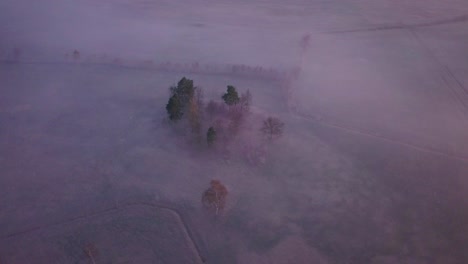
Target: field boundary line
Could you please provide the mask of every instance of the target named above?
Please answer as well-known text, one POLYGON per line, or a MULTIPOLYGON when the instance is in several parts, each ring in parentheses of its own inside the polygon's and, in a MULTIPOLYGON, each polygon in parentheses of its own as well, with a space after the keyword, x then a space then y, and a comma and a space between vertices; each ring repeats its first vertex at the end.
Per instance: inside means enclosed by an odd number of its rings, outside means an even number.
POLYGON ((203 255, 199 246, 196 241, 195 236, 188 224, 187 220, 180 211, 180 210, 175 207, 165 203, 157 202, 129 202, 127 203, 120 203, 112 207, 98 211, 77 216, 47 224, 41 225, 18 231, 5 235, 0 238, 2 240, 6 240, 24 235, 27 235, 34 232, 67 224, 91 218, 113 213, 129 208, 141 206, 153 209, 159 209, 166 210, 170 212, 176 216, 179 221, 183 230, 182 231, 186 237, 188 241, 189 245, 195 252, 197 258, 200 263, 205 263, 206 259, 203 255))

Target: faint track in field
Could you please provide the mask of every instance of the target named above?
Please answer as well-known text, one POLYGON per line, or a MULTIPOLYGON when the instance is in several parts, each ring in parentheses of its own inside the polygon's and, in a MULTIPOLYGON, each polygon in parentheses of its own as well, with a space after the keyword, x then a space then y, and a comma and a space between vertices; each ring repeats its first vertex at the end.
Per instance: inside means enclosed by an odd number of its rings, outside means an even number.
POLYGON ((380 140, 386 142, 390 144, 398 145, 413 149, 427 153, 433 154, 465 162, 468 162, 468 157, 458 155, 449 153, 435 149, 419 145, 414 144, 400 140, 384 136, 379 135, 375 133, 352 127, 340 124, 333 123, 322 119, 313 117, 299 112, 293 104, 289 102, 292 98, 293 91, 289 88, 293 86, 290 82, 287 86, 291 86, 288 88, 283 86, 283 89, 287 89, 288 96, 286 104, 289 111, 294 117, 310 121, 316 124, 336 129, 349 133, 380 140))
POLYGON ((355 134, 363 136, 380 140, 386 142, 390 144, 398 145, 417 150, 423 152, 437 155, 447 157, 447 158, 459 160, 464 162, 468 162, 468 157, 465 157, 448 153, 434 149, 405 142, 400 140, 394 139, 388 137, 382 136, 358 129, 317 119, 317 118, 312 117, 292 111, 291 111, 293 115, 297 118, 304 119, 310 121, 319 125, 334 128, 348 133, 355 134))
POLYGON ((202 254, 200 245, 197 244, 194 234, 189 227, 189 224, 187 219, 181 211, 168 203, 151 202, 129 202, 131 203, 117 204, 116 206, 106 209, 70 218, 52 223, 44 225, 33 227, 19 231, 8 234, 0 238, 0 240, 5 240, 23 235, 26 235, 37 231, 62 225, 103 215, 116 212, 120 210, 124 210, 127 208, 139 206, 143 206, 143 207, 160 209, 169 211, 177 217, 182 227, 184 233, 188 241, 190 247, 194 250, 199 263, 206 263, 206 258, 202 254))
POLYGON ((282 89, 285 89, 287 94, 286 99, 286 105, 289 111, 294 117, 310 121, 314 123, 319 125, 341 130, 348 133, 355 134, 363 136, 380 140, 386 142, 390 144, 398 145, 406 147, 427 153, 429 153, 453 159, 459 160, 464 162, 468 162, 468 157, 452 154, 438 150, 427 147, 414 144, 400 140, 380 135, 367 131, 340 124, 330 122, 301 113, 297 109, 294 104, 290 102, 292 99, 292 94, 295 92, 290 88, 294 85, 291 83, 295 80, 290 79, 289 83, 285 83, 282 85, 282 89))
MULTIPOLYGON (((414 24, 385 25, 378 27, 363 29, 321 32, 323 33, 332 34, 367 32, 386 30, 408 30, 422 47, 427 54, 439 67, 442 74, 442 79, 452 94, 452 97, 457 105, 461 106, 461 111, 465 119, 468 120, 468 103, 463 100, 463 95, 468 96, 468 91, 461 82, 453 73, 448 66, 444 65, 436 56, 433 52, 416 33, 415 29, 419 28, 449 24, 468 22, 468 14, 447 19, 414 24), (454 88, 446 78, 446 76, 454 82, 459 89, 454 88)), ((311 121, 317 124, 341 130, 345 132, 381 140, 390 144, 394 144, 414 149, 420 151, 466 162, 468 162, 468 157, 453 154, 427 147, 410 143, 404 141, 383 136, 364 130, 329 122, 300 113, 296 109, 293 103, 291 103, 293 91, 293 85, 294 79, 288 79, 281 88, 286 91, 286 104, 289 110, 294 116, 311 121)), ((307 52, 306 48, 303 53, 307 52)), ((299 73, 301 68, 299 66, 299 73)))
POLYGON ((330 34, 338 34, 355 33, 364 32, 383 31, 388 30, 418 28, 437 26, 441 25, 461 23, 468 22, 468 15, 462 15, 446 19, 420 23, 408 24, 386 24, 373 27, 344 30, 340 30, 324 31, 321 33, 330 34))
POLYGON ((464 86, 460 80, 456 77, 449 67, 440 61, 435 54, 431 49, 421 38, 413 28, 408 28, 408 29, 412 35, 422 48, 425 53, 432 59, 439 69, 441 73, 441 77, 445 84, 447 88, 451 91, 454 101, 461 106, 461 110, 466 120, 468 120, 468 90, 464 86), (451 83, 446 77, 452 80, 453 86, 451 83))

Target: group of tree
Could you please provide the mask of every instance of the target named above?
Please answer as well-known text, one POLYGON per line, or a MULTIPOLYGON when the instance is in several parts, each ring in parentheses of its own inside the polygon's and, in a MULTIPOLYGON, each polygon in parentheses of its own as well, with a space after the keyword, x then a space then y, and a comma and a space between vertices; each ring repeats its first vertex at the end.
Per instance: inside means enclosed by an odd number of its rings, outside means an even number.
MULTIPOLYGON (((170 88, 170 96, 166 106, 167 115, 169 120, 175 123, 183 121, 191 128, 191 132, 198 138, 203 138, 201 131, 206 131, 205 136, 206 144, 210 147, 215 147, 221 142, 227 142, 235 136, 247 116, 250 112, 252 101, 252 96, 249 90, 239 95, 237 88, 229 84, 225 93, 220 96, 221 101, 210 100, 205 106, 203 100, 203 95, 202 90, 194 85, 193 81, 184 77, 175 85, 170 88)), ((218 216, 225 207, 228 192, 226 187, 218 180, 212 180, 208 189, 203 192, 201 201, 204 208, 218 216)), ((259 130, 264 137, 270 141, 275 139, 282 135, 284 128, 284 123, 279 119, 275 117, 266 117, 260 126, 259 130)), ((250 162, 255 163, 261 162, 265 155, 266 150, 263 143, 261 146, 249 145, 247 158, 250 162)))
MULTIPOLYGON (((203 123, 211 123, 206 130, 206 142, 208 146, 214 146, 218 140, 227 141, 235 136, 238 132, 246 115, 250 112, 250 108, 252 103, 252 96, 249 90, 239 96, 237 89, 231 85, 227 85, 227 90, 221 97, 223 103, 212 100, 204 107, 203 96, 202 90, 194 85, 193 80, 184 77, 174 86, 170 87, 170 96, 166 106, 166 110, 170 121, 177 122, 185 118, 187 120, 193 134, 199 142, 202 136, 203 123), (203 119, 205 112, 208 120, 203 119)), ((269 117, 263 121, 260 131, 270 141, 282 135, 284 127, 284 123, 276 117, 269 117)))
POLYGON ((228 84, 226 93, 222 95, 221 99, 222 98, 226 105, 230 107, 235 107, 239 108, 235 110, 240 110, 244 112, 249 112, 250 110, 250 106, 252 102, 252 96, 249 90, 248 90, 239 97, 238 93, 235 87, 231 85, 229 85, 228 84))

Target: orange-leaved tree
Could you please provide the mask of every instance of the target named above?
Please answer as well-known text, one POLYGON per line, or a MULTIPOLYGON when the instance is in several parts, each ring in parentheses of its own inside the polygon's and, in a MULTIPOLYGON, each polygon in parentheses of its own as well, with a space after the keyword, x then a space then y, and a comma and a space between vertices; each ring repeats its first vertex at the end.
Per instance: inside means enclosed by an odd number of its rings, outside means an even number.
POLYGON ((202 196, 202 203, 204 207, 208 210, 212 211, 217 215, 224 209, 228 192, 226 187, 218 180, 211 180, 210 185, 210 187, 206 190, 205 191, 202 196))

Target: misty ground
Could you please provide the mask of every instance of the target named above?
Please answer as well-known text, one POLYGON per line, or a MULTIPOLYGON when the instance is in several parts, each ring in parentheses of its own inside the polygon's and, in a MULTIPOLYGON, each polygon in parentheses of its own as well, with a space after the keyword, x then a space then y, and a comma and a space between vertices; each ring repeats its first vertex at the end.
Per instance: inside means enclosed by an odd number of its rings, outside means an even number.
POLYGON ((184 1, 83 1, 75 4, 49 0, 44 4, 33 2, 26 9, 15 1, 3 1, 0 5, 1 58, 0 77, 0 263, 22 263, 21 257, 48 259, 47 250, 71 263, 89 263, 76 248, 81 244, 71 239, 93 240, 100 248, 100 258, 110 263, 134 263, 150 256, 163 263, 181 263, 180 255, 193 254, 191 246, 172 246, 196 244, 195 250, 209 263, 467 263, 468 227, 468 58, 466 52, 468 41, 468 5, 463 1, 295 1, 284 3, 277 1, 236 2, 184 1), (241 90, 251 89, 253 97, 253 118, 243 127, 244 133, 254 133, 260 117, 270 114, 283 119, 286 129, 283 137, 269 146, 265 163, 253 167, 241 155, 229 157, 196 151, 178 137, 164 120, 169 87, 185 75, 205 90, 205 99, 218 99, 229 83, 241 90), (300 74, 286 86, 278 80, 254 75, 243 76, 220 70, 193 72, 182 69, 163 71, 150 67, 138 67, 149 60, 155 62, 189 63, 198 62, 218 69, 228 64, 258 65, 283 72, 300 67, 300 74), (216 220, 206 215, 201 206, 200 196, 214 177, 228 186, 229 194, 225 213, 216 220), (151 220, 178 218, 159 209, 124 207, 129 204, 167 204, 179 212, 186 224, 152 225, 151 220), (19 61, 12 60, 12 49, 20 46, 22 53, 19 61), (68 57, 75 48, 81 51, 80 61, 74 61, 68 57), (301 39, 310 34, 310 46, 301 50, 301 39), (100 213, 110 208, 118 210, 104 217, 100 213), (139 260, 127 256, 136 253, 143 257, 139 260), (169 257, 166 247, 178 252, 169 257), (186 227, 192 238, 181 235, 186 227), (69 221, 84 216, 84 220, 69 221))

